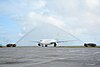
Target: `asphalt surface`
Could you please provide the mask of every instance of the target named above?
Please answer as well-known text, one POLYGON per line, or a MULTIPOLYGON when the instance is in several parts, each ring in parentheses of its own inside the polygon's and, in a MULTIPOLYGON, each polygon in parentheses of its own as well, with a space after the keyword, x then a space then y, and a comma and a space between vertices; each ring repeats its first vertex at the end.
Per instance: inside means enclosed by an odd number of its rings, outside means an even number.
POLYGON ((0 67, 100 67, 100 48, 63 48, 47 47, 48 48, 44 47, 24 47, 22 48, 0 48, 0 67))

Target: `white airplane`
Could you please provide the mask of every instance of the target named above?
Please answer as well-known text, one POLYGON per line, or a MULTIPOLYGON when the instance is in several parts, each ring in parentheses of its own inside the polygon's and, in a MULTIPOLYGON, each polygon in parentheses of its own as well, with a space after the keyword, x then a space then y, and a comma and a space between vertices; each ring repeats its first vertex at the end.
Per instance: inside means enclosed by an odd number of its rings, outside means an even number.
POLYGON ((32 41, 38 43, 38 47, 39 46, 45 47, 43 46, 48 47, 46 46, 54 44, 54 47, 58 46, 57 45, 57 43, 65 42, 74 41, 76 40, 72 40, 62 41, 58 41, 54 39, 42 39, 38 41, 32 41))

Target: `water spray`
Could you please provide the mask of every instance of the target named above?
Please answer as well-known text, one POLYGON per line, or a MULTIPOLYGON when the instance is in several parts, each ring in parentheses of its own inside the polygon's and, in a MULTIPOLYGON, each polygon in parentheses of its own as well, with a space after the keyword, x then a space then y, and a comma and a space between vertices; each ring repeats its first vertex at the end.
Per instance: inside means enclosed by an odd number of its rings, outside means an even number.
POLYGON ((33 28, 23 36, 15 43, 17 44, 19 42, 26 36, 30 33, 35 29, 37 29, 35 28, 37 27, 33 28))

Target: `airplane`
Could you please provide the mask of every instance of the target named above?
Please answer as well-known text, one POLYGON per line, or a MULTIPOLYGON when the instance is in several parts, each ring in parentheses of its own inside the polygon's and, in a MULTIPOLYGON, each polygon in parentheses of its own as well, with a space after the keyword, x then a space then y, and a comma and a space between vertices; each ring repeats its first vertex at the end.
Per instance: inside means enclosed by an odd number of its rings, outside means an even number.
POLYGON ((55 48, 57 45, 57 43, 65 42, 74 41, 76 40, 72 40, 62 41, 58 41, 55 39, 41 39, 38 41, 32 41, 38 43, 38 47, 39 46, 45 47, 43 46, 47 47, 48 45, 52 45, 53 44, 55 48))

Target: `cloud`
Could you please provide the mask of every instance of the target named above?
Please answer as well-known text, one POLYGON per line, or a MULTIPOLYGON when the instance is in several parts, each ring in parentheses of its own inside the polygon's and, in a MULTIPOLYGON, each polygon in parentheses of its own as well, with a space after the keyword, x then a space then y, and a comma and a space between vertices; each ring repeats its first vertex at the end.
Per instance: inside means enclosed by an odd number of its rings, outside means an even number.
POLYGON ((87 4, 88 8, 92 9, 98 6, 99 6, 99 0, 85 0, 86 2, 86 6, 87 4))
POLYGON ((17 34, 21 37, 25 35, 21 33, 17 34))
POLYGON ((100 25, 99 21, 100 23, 100 11, 99 13, 100 9, 99 10, 100 6, 99 4, 100 4, 99 0, 49 0, 51 1, 45 0, 15 0, 17 1, 13 0, 9 0, 9 1, 1 3, 0 4, 0 10, 1 8, 0 12, 4 12, 4 15, 6 12, 6 14, 8 13, 13 20, 18 23, 24 32, 20 33, 19 35, 23 36, 21 35, 26 32, 27 32, 33 28, 38 26, 39 25, 43 23, 48 23, 60 28, 67 31, 72 33, 77 36, 82 37, 80 36, 85 37, 85 35, 87 35, 89 36, 87 37, 91 37, 93 36, 87 34, 89 34, 93 33, 94 34, 98 34, 100 30, 99 29, 100 25))
POLYGON ((52 3, 47 3, 47 8, 48 6, 51 11, 55 11, 55 15, 56 13, 62 16, 69 16, 75 14, 76 12, 79 8, 79 2, 81 1, 77 0, 51 0, 50 2, 52 3), (51 6, 51 4, 52 4, 52 5, 51 6))
POLYGON ((43 1, 46 6, 44 6, 38 9, 42 9, 44 10, 39 12, 37 11, 31 11, 31 10, 23 16, 19 16, 19 15, 16 17, 14 18, 18 18, 19 23, 21 26, 22 24, 23 30, 27 31, 26 30, 28 31, 34 27, 37 26, 42 23, 48 23, 60 28, 63 28, 61 29, 66 30, 71 33, 74 33, 74 35, 79 36, 82 34, 88 34, 90 32, 94 33, 93 30, 96 30, 97 33, 97 30, 100 24, 99 23, 100 19, 99 21, 99 15, 98 15, 91 11, 91 9, 89 10, 86 9, 87 7, 90 8, 90 6, 94 8, 94 7, 98 6, 97 0, 95 0, 97 2, 93 2, 95 1, 93 0, 92 2, 88 0, 82 1, 82 4, 81 1, 77 0, 69 0, 71 1, 66 0, 60 1, 62 0, 53 0, 55 1, 51 1, 51 3, 48 1, 45 2, 43 1), (48 13, 46 14, 45 15, 45 10, 48 10, 48 13), (85 8, 83 9, 82 10, 82 5, 85 8), (52 2, 52 6, 51 4, 52 2), (46 8, 43 8, 44 7, 46 8))
POLYGON ((14 19, 20 23, 23 27, 23 30, 26 30, 24 31, 28 30, 28 31, 34 27, 35 27, 43 23, 48 23, 53 25, 59 28, 65 27, 65 23, 61 20, 60 19, 59 17, 51 15, 44 15, 33 12, 28 13, 27 15, 23 16, 24 17, 18 16, 14 17, 14 19), (22 22, 22 23, 21 24, 21 22, 22 22))
POLYGON ((33 4, 33 6, 39 9, 40 8, 42 8, 46 6, 46 1, 40 0, 39 1, 33 4))
POLYGON ((0 2, 0 10, 1 8, 0 12, 3 13, 9 14, 12 15, 19 15, 17 14, 22 15, 28 12, 32 11, 36 11, 45 7, 46 5, 46 1, 42 0, 22 0, 24 1, 18 0, 7 0, 9 1, 0 2))

